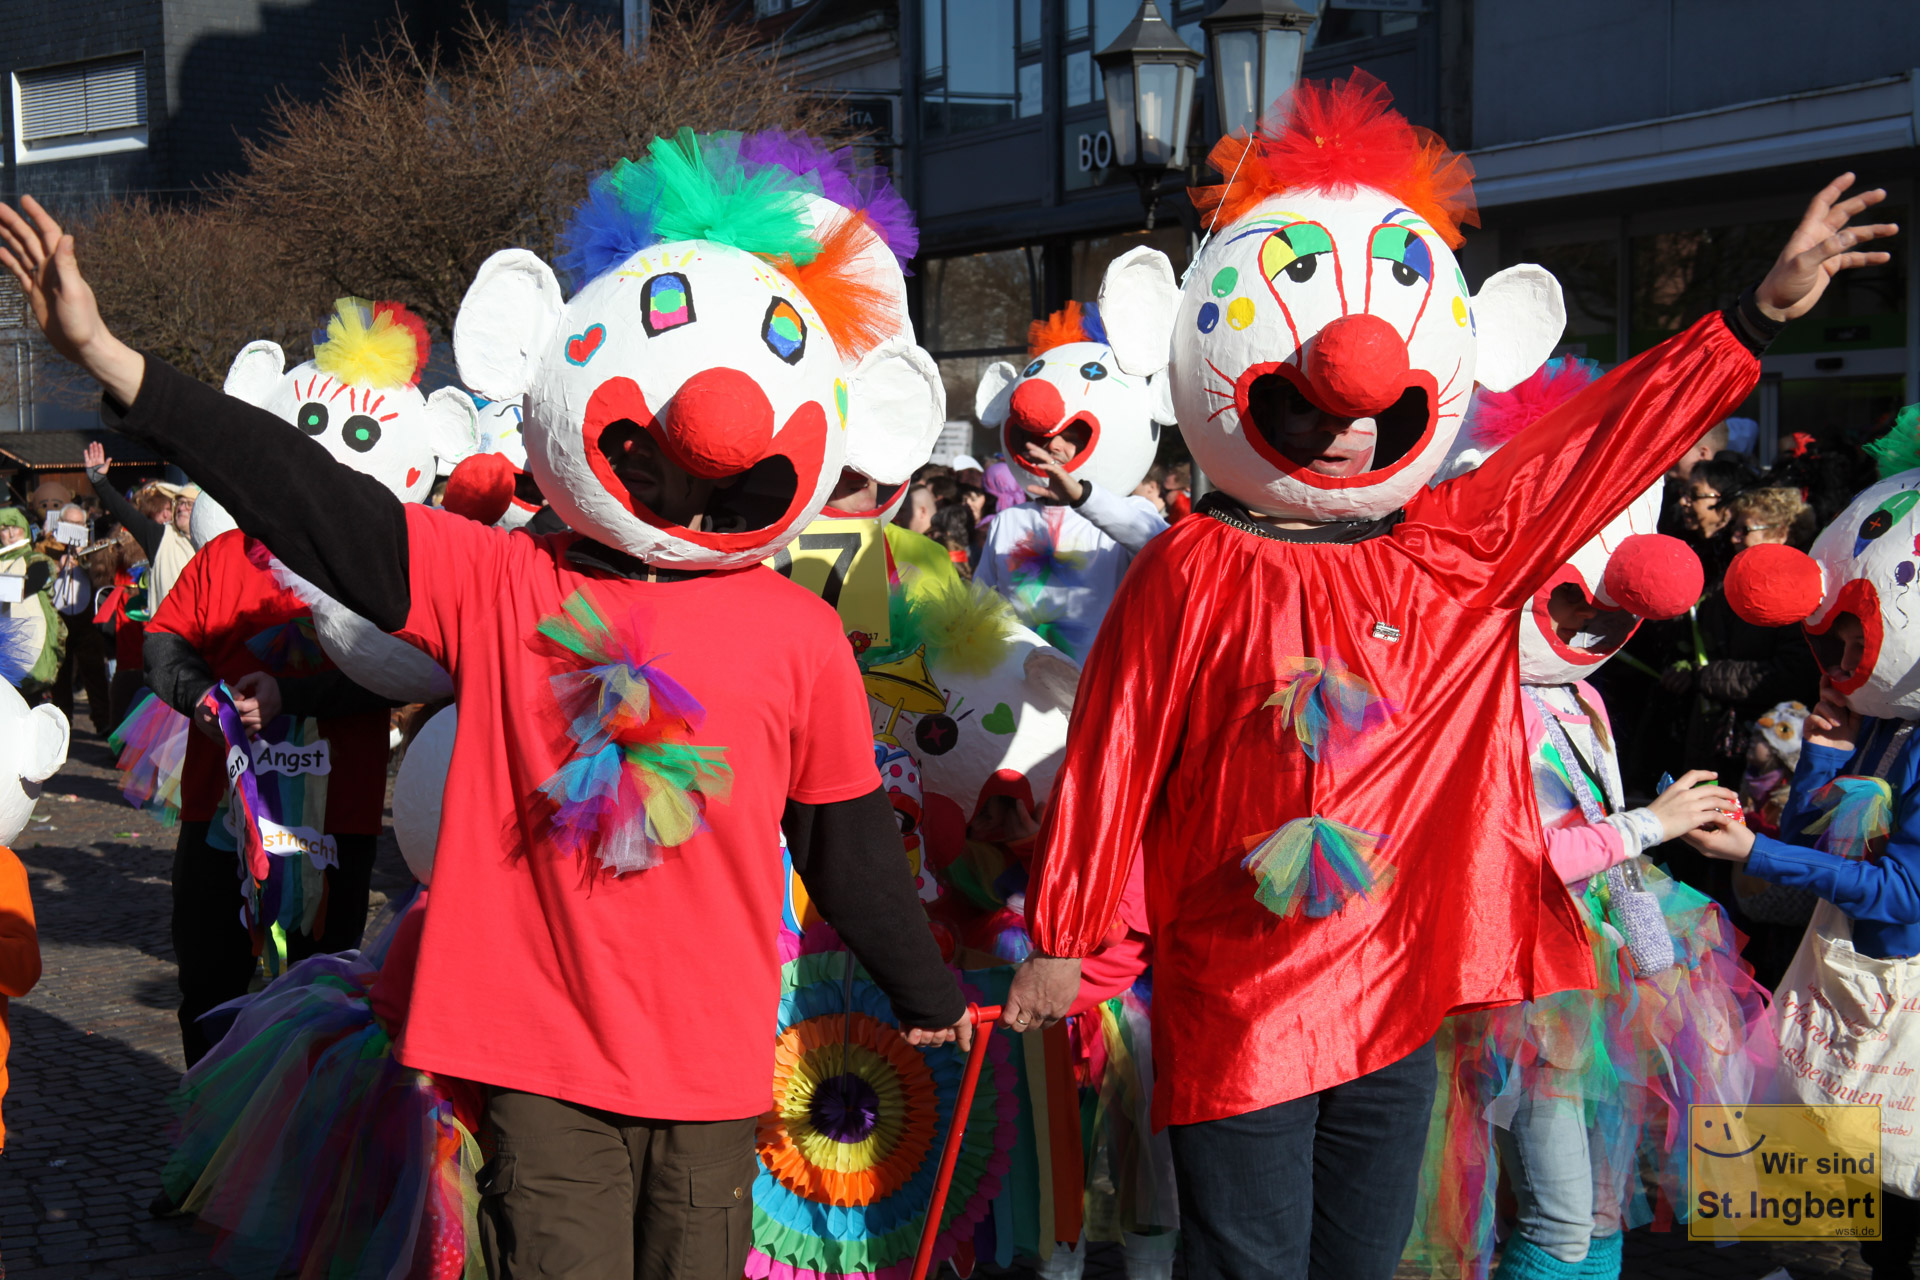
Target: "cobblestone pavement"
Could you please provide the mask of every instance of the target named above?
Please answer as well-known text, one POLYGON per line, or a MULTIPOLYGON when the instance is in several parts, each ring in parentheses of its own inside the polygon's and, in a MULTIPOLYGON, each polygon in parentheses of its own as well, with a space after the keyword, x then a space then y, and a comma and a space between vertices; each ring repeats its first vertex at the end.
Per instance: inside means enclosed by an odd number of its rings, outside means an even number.
MULTIPOLYGON (((43 980, 28 997, 11 1003, 11 1084, 3 1105, 8 1138, 0 1166, 0 1276, 172 1278, 222 1275, 208 1263, 208 1241, 184 1220, 155 1221, 147 1213, 168 1148, 169 1100, 181 1071, 168 921, 172 830, 126 807, 118 794, 108 750, 99 738, 76 725, 71 761, 47 786, 31 827, 16 844, 29 873, 44 957, 43 980)), ((1689 1244, 1681 1234, 1631 1233, 1624 1275, 1634 1280, 1759 1280, 1783 1266, 1794 1280, 1863 1280, 1867 1273, 1853 1248, 1812 1244, 1748 1245, 1725 1249, 1689 1244)), ((384 839, 375 878, 376 901, 409 883, 390 839, 384 839)), ((1086 1274, 1102 1279, 1123 1275, 1117 1249, 1095 1247, 1086 1274)))

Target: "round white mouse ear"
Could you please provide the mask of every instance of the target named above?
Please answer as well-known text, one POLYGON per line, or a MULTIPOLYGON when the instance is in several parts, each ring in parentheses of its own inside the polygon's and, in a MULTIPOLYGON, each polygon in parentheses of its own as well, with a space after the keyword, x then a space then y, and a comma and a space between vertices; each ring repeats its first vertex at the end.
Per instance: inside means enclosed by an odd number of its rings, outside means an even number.
POLYGON ((421 884, 430 884, 444 798, 445 786, 457 729, 457 709, 451 705, 434 715, 414 738, 396 774, 392 803, 395 837, 410 871, 421 884))

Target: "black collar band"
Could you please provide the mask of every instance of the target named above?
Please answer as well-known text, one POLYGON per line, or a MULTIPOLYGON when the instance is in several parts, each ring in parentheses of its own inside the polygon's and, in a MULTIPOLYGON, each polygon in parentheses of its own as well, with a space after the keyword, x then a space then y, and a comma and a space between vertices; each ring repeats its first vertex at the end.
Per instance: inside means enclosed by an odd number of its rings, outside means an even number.
POLYGON ((672 567, 654 566, 625 552, 582 536, 566 548, 565 558, 576 567, 590 571, 606 573, 632 580, 665 582, 686 581, 706 576, 715 571, 672 567))
POLYGON ((1276 541, 1308 544, 1323 543, 1338 544, 1362 542, 1388 533, 1407 517, 1404 508, 1383 516, 1365 520, 1333 521, 1305 529, 1287 529, 1254 518, 1246 506, 1221 490, 1213 490, 1204 496, 1194 509, 1196 514, 1204 514, 1243 532, 1276 541))

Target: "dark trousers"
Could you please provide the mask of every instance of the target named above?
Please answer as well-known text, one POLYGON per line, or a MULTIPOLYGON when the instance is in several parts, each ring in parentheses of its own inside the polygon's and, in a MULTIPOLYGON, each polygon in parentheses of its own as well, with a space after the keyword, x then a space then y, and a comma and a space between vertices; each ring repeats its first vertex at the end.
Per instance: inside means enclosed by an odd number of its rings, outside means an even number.
POLYGON ((76 682, 84 687, 93 724, 97 733, 104 737, 116 726, 110 720, 111 703, 107 670, 108 640, 99 627, 93 624, 88 614, 66 617, 67 637, 65 652, 53 686, 52 702, 72 722, 76 682))
POLYGON ((1861 1244, 1861 1258, 1869 1264, 1873 1280, 1913 1280, 1915 1274, 1912 1265, 1920 1235, 1920 1203, 1884 1190, 1881 1197, 1882 1225, 1882 1240, 1861 1244))
MULTIPOLYGON (((214 1007, 246 993, 256 965, 251 940, 239 917, 241 906, 238 853, 214 849, 206 840, 209 822, 182 822, 173 866, 171 935, 177 963, 181 1002, 178 1013, 186 1062, 190 1067, 213 1047, 197 1020, 214 1007)), ((336 835, 340 865, 327 871, 328 886, 322 935, 316 938, 296 933, 288 938, 289 961, 359 947, 366 922, 376 839, 373 835, 336 835)))
POLYGON ((752 1182, 759 1165, 754 1146, 758 1117, 712 1122, 658 1120, 621 1115, 530 1093, 498 1089, 489 1100, 482 1142, 493 1155, 480 1174, 482 1246, 490 1275, 500 1280, 563 1276, 571 1280, 738 1280, 744 1272, 752 1231, 752 1182))
POLYGON ((1393 1275, 1411 1229, 1422 1158, 1437 1081, 1436 1055, 1431 1042, 1396 1063, 1328 1090, 1246 1114, 1170 1128, 1188 1276, 1193 1280, 1387 1280, 1393 1275))

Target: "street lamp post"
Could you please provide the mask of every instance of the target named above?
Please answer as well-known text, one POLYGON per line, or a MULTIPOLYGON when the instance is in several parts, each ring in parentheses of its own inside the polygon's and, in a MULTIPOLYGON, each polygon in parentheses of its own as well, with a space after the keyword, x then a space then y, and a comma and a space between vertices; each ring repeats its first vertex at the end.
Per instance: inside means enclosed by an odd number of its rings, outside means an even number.
POLYGON ((1296 84, 1300 76, 1307 35, 1317 15, 1291 0, 1228 0, 1200 21, 1210 43, 1210 68, 1223 134, 1252 133, 1265 111, 1296 84))
POLYGON ((1184 170, 1196 75, 1203 56, 1186 44, 1160 14, 1153 0, 1143 0, 1139 12, 1109 47, 1094 55, 1102 73, 1115 165, 1132 171, 1147 211, 1147 226, 1151 230, 1159 198, 1183 189, 1186 178, 1179 174, 1169 187, 1168 172, 1184 170))

